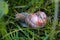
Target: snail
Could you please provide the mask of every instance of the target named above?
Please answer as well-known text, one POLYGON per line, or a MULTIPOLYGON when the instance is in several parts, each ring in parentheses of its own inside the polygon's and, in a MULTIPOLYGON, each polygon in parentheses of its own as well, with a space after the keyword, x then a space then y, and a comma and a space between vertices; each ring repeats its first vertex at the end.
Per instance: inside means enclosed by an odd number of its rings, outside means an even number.
POLYGON ((25 24, 32 28, 39 28, 40 27, 41 28, 45 26, 47 22, 47 14, 46 16, 45 12, 39 11, 32 14, 29 14, 25 12, 25 13, 16 14, 16 19, 18 19, 25 22, 25 24))

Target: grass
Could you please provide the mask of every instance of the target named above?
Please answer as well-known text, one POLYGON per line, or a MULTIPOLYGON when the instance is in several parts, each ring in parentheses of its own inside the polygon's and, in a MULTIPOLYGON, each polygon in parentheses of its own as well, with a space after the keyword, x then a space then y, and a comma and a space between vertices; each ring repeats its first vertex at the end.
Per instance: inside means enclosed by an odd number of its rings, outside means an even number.
MULTIPOLYGON (((57 2, 58 0, 55 0, 55 1, 54 0, 50 0, 48 1, 48 0, 16 0, 16 1, 15 0, 5 0, 0 2, 1 2, 7 3, 9 5, 5 7, 3 6, 4 7, 0 6, 0 8, 1 10, 0 10, 0 14, 1 16, 0 17, 2 18, 0 19, 0 40, 59 40, 60 39, 58 35, 60 35, 59 33, 60 33, 60 21, 58 21, 59 18, 58 18, 58 14, 60 11, 59 11, 60 9, 59 8, 60 8, 60 5, 59 5, 60 1, 59 1, 59 3, 57 2), (15 19, 15 15, 16 13, 20 13, 20 12, 28 12, 28 13, 33 13, 34 11, 36 11, 36 10, 41 10, 44 11, 47 15, 48 16, 48 23, 45 25, 45 28, 37 28, 37 29, 33 29, 33 28, 24 28, 20 24, 18 24, 18 22, 16 22, 17 20, 15 19), (7 13, 7 11, 6 10, 8 10, 9 12, 7 13), (4 14, 2 15, 2 14, 4 14), (43 9, 43 10, 42 9, 43 9)), ((6 5, 2 3, 2 4, 0 4, 0 5, 6 5)))

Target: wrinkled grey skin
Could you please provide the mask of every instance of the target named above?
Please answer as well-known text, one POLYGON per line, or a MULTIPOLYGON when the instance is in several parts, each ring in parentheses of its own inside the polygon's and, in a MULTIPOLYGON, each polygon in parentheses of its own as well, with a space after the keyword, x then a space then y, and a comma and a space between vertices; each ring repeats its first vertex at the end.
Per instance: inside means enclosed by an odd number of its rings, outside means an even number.
POLYGON ((25 19, 29 14, 25 12, 21 12, 23 13, 17 13, 15 16, 16 19, 18 20, 25 21, 25 19))
POLYGON ((27 21, 25 21, 29 14, 26 12, 21 12, 23 13, 18 13, 15 15, 16 19, 16 20, 20 20, 20 24, 24 27, 28 27, 28 24, 25 22, 27 21), (21 21, 22 21, 22 22, 21 23, 21 21), (24 22, 26 23, 23 23, 24 22))

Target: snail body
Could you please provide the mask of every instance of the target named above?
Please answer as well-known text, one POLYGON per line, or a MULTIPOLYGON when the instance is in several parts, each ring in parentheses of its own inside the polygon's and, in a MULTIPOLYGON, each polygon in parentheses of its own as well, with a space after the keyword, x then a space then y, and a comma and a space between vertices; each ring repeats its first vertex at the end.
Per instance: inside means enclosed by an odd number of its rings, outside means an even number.
POLYGON ((33 14, 27 14, 29 13, 22 14, 18 14, 19 17, 18 18, 16 13, 16 18, 17 18, 23 21, 24 20, 27 25, 32 28, 44 27, 44 26, 47 22, 47 17, 45 13, 40 11, 37 12, 33 14))

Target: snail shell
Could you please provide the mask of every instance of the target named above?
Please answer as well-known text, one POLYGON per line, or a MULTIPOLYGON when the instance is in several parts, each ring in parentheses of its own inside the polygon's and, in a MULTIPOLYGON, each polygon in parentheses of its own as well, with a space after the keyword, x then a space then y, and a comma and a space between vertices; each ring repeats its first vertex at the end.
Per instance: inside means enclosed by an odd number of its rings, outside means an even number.
POLYGON ((26 17, 25 22, 31 27, 36 28, 40 27, 44 27, 44 26, 47 22, 47 17, 45 13, 44 12, 40 12, 39 10, 39 12, 32 14, 30 14, 30 15, 26 17))

